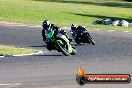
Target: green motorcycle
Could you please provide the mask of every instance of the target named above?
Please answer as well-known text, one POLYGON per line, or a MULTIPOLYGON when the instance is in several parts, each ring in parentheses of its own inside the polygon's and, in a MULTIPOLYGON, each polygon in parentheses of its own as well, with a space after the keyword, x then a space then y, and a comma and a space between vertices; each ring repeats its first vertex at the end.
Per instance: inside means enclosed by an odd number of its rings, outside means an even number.
POLYGON ((57 52, 61 52, 66 56, 67 56, 71 54, 71 55, 75 55, 77 52, 70 43, 70 42, 65 35, 64 35, 60 33, 57 34, 55 38, 55 31, 51 31, 47 34, 47 37, 48 43, 49 41, 52 45, 53 49, 59 51, 57 52))

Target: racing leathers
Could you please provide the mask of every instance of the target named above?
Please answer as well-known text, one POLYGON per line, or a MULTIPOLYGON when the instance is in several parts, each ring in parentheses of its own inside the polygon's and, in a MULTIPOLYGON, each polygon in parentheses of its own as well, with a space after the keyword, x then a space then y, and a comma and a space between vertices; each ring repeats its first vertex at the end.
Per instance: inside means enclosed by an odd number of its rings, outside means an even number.
POLYGON ((47 45, 46 48, 51 51, 51 50, 55 49, 54 48, 51 42, 49 41, 47 41, 46 36, 47 38, 47 34, 51 31, 54 30, 54 36, 57 37, 56 34, 57 36, 59 32, 60 33, 66 36, 70 42, 72 46, 73 44, 72 39, 70 39, 66 33, 66 31, 61 29, 55 25, 53 24, 49 24, 51 25, 47 28, 43 28, 42 32, 43 42, 44 40, 47 45))

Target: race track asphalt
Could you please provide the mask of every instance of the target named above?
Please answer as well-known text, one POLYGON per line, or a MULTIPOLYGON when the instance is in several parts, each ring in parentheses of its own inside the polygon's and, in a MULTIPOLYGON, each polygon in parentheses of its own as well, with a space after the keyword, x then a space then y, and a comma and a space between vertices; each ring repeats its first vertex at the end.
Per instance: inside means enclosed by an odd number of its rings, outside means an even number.
MULTIPOLYGON (((58 51, 48 51, 45 46, 45 44, 42 40, 41 33, 41 28, 39 27, 21 26, 12 26, 0 25, 0 44, 5 45, 11 45, 21 47, 35 48, 36 49, 43 50, 45 53, 42 55, 31 56, 15 57, 10 57, 0 58, 0 88, 80 88, 81 86, 77 84, 75 78, 76 78, 77 70, 78 66, 81 64, 88 74, 89 73, 97 73, 101 74, 101 73, 105 74, 114 73, 118 74, 119 73, 128 74, 132 75, 132 33, 127 32, 105 31, 91 30, 89 31, 93 38, 96 43, 96 45, 94 46, 90 44, 91 45, 84 44, 80 45, 76 45, 76 48, 78 52, 77 55, 73 56, 67 56, 67 57, 62 54, 57 52, 58 51)), ((132 83, 128 84, 87 84, 81 87, 86 88, 130 88, 132 87, 132 83)))

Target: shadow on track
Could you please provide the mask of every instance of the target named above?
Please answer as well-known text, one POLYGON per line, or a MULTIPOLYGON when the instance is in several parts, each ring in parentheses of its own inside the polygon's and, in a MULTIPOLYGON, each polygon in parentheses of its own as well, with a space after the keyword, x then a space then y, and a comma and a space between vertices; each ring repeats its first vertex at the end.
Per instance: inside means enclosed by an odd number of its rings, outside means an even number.
POLYGON ((74 46, 78 46, 87 45, 89 44, 84 43, 76 44, 75 42, 74 46))
POLYGON ((27 46, 30 47, 35 47, 33 48, 37 47, 35 48, 39 47, 37 48, 42 47, 46 47, 46 45, 37 45, 33 46, 27 46))
POLYGON ((102 6, 113 7, 126 8, 132 8, 132 3, 124 2, 106 2, 102 1, 102 2, 88 1, 80 1, 82 0, 78 1, 75 1, 71 0, 73 1, 63 0, 32 0, 34 1, 38 1, 49 2, 53 2, 64 3, 68 3, 79 4, 92 5, 102 6))
POLYGON ((51 55, 47 54, 48 55, 44 54, 42 55, 33 55, 36 56, 43 57, 47 56, 45 57, 53 56, 51 57, 58 56, 63 56, 65 55, 58 54, 54 55, 56 54, 52 55, 54 54, 51 55))
MULTIPOLYGON (((75 15, 88 17, 93 17, 101 19, 108 19, 106 18, 111 19, 115 19, 120 20, 118 19, 123 19, 125 18, 113 17, 106 16, 96 15, 87 14, 75 13, 68 13, 70 14, 74 14, 75 15)), ((124 19, 130 22, 132 21, 131 17, 130 19, 128 18, 126 19, 124 19)))

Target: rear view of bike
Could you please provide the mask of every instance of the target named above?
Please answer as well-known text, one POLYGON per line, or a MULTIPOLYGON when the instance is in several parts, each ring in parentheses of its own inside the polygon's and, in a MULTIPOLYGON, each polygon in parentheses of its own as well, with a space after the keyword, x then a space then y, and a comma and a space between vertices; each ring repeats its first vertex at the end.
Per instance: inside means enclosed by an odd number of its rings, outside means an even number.
POLYGON ((95 43, 92 38, 90 34, 88 32, 85 27, 81 26, 78 26, 75 30, 74 28, 74 32, 71 27, 71 33, 73 38, 77 44, 84 43, 90 44, 90 43, 94 45, 95 45, 95 43))

